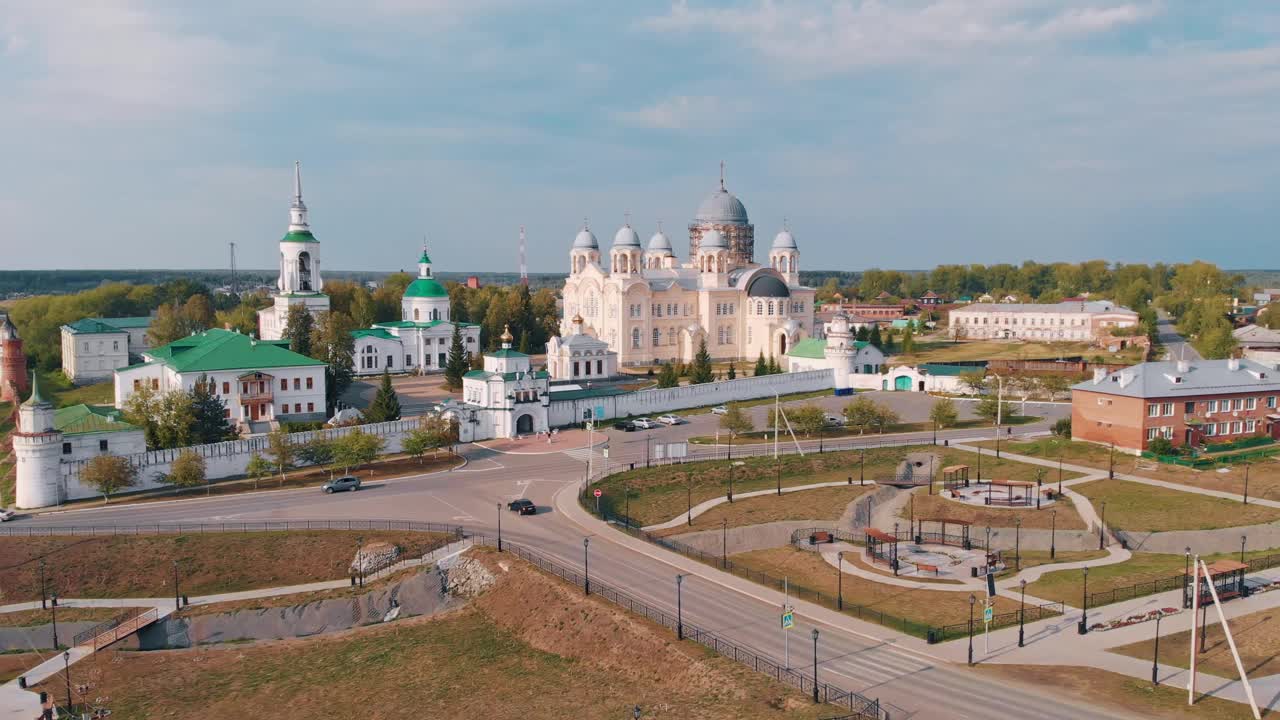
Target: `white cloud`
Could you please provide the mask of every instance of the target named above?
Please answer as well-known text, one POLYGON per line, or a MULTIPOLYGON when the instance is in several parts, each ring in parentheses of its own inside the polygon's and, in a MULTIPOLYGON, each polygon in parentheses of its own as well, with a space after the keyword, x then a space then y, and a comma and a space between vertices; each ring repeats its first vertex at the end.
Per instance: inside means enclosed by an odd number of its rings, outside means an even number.
POLYGON ((695 96, 681 95, 664 99, 646 107, 633 110, 617 111, 614 116, 621 122, 632 126, 670 130, 682 130, 723 126, 735 113, 719 98, 711 96, 695 96))
POLYGON ((954 62, 958 53, 1006 49, 1035 51, 1041 43, 1106 32, 1153 17, 1159 8, 1150 4, 1114 4, 1093 8, 1062 7, 1062 0, 932 0, 928 1, 848 0, 834 3, 762 1, 748 8, 693 8, 687 0, 677 0, 666 14, 641 21, 641 27, 660 32, 696 33, 708 31, 737 36, 773 60, 820 70, 836 70, 925 61, 954 62))

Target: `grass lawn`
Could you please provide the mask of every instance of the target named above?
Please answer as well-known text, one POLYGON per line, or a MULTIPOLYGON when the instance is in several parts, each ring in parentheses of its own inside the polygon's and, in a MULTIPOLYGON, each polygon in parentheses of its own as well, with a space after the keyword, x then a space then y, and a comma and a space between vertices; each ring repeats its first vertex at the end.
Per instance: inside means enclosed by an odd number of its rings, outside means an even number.
MULTIPOLYGON (((1086 551, 1056 551, 1054 560, 1050 560, 1048 550, 1020 550, 1020 568, 1024 569, 1054 563, 1061 563, 1076 562, 1101 558, 1109 554, 1105 551, 1092 550, 1086 551)), ((997 574, 997 578, 1002 578, 1014 575, 1019 571, 1014 565, 1014 555, 1007 551, 1004 556, 1006 561, 1009 565, 1009 569, 997 574)))
MULTIPOLYGON (((992 677, 1006 678, 1014 682, 1042 687, 1051 686, 1063 694, 1088 699, 1088 701, 1133 717, 1149 718, 1156 717, 1174 720, 1244 720, 1252 717, 1249 706, 1222 699, 1200 696, 1194 706, 1187 706, 1187 689, 1168 685, 1152 686, 1150 681, 1092 668, 1072 666, 981 664, 977 671, 992 677)), ((1268 710, 1262 710, 1263 717, 1274 716, 1268 710)))
MULTIPOLYGON (((1131 586, 1138 583, 1162 579, 1182 574, 1185 567, 1185 557, 1181 555, 1136 552, 1127 562, 1091 567, 1088 582, 1090 594, 1131 586)), ((1049 572, 1027 587, 1027 593, 1049 600, 1061 600, 1079 608, 1082 597, 1082 572, 1078 569, 1049 572)), ((1239 552, 1203 556, 1207 563, 1222 558, 1239 560, 1239 552)), ((1246 553, 1246 559, 1274 554, 1270 549, 1246 553)))
POLYGON ((1103 479, 1074 486, 1074 490, 1087 497, 1101 515, 1103 511, 1101 503, 1105 503, 1105 522, 1112 527, 1129 531, 1152 532, 1216 529, 1273 522, 1280 519, 1280 509, 1261 506, 1147 485, 1131 481, 1103 479))
MULTIPOLYGON (((832 439, 842 439, 854 437, 872 438, 887 434, 891 434, 928 431, 934 429, 930 422, 888 424, 878 433, 865 433, 851 427, 836 427, 826 428, 810 436, 796 435, 801 440, 832 439)), ((733 441, 734 445, 769 443, 773 442, 772 430, 764 430, 737 436, 733 441)), ((991 423, 980 419, 960 420, 946 429, 957 429, 991 427, 991 423)), ((1042 419, 1036 416, 1015 415, 1004 419, 1004 425, 1020 425, 1032 423, 1042 419)), ((689 439, 690 444, 716 444, 717 436, 695 436, 689 439)), ((722 435, 717 440, 722 444, 728 444, 728 435, 722 435)))
MULTIPOLYGON (((847 607, 853 604, 929 626, 936 626, 967 621, 970 609, 969 593, 937 590, 919 590, 875 582, 845 573, 843 585, 843 596, 847 607)), ((787 546, 729 555, 729 560, 737 567, 766 573, 780 579, 786 576, 793 589, 798 586, 835 597, 838 590, 837 568, 826 563, 817 553, 787 546)), ((997 596, 996 613, 1017 611, 1018 600, 997 596)), ((805 600, 814 599, 804 592, 797 596, 805 600)))
MULTIPOLYGON (((109 696, 114 716, 141 719, 178 717, 311 719, 316 718, 484 718, 488 720, 536 720, 631 717, 631 707, 639 705, 644 716, 720 720, 747 718, 811 720, 836 714, 834 708, 814 705, 804 695, 690 641, 676 642, 673 633, 572 587, 511 558, 504 558, 505 572, 491 558, 485 561, 498 576, 498 584, 462 610, 434 617, 414 618, 329 636, 242 645, 140 653, 107 651, 96 663, 86 663, 76 681, 89 683, 91 696, 109 696)), ((43 689, 63 690, 60 677, 54 675, 43 689)))
POLYGON ((834 521, 839 519, 848 505, 862 495, 875 489, 873 485, 862 486, 856 485, 821 488, 741 499, 719 505, 693 519, 692 525, 682 524, 656 534, 669 535, 720 528, 723 520, 729 528, 788 520, 819 520, 834 521))
POLYGON ((1141 350, 1137 348, 1129 349, 1119 353, 1109 353, 1088 343, 1080 342, 1045 342, 978 340, 955 342, 938 340, 930 342, 917 342, 913 353, 895 355, 892 359, 893 364, 910 364, 1005 359, 1025 360, 1040 359, 1055 359, 1082 356, 1087 358, 1104 357, 1109 362, 1137 363, 1141 361, 1141 350))
POLYGON ((114 391, 113 384, 110 380, 77 387, 69 381, 60 369, 50 371, 38 371, 41 394, 60 408, 81 403, 93 405, 110 405, 114 403, 114 391))
POLYGON ((976 536, 976 531, 987 526, 996 527, 1014 527, 1016 521, 1020 519, 1024 529, 1049 529, 1055 521, 1052 512, 1056 512, 1056 528, 1065 530, 1085 529, 1086 525, 1070 501, 1066 501, 1038 509, 996 508, 969 504, 945 498, 936 493, 941 491, 939 486, 933 495, 927 494, 924 488, 913 491, 913 500, 901 509, 899 516, 903 518, 943 518, 969 521, 973 526, 970 531, 976 536))
MULTIPOLYGON (((1280 610, 1268 609, 1230 619, 1230 627, 1247 674, 1252 677, 1280 674, 1280 610)), ((1230 679, 1238 679, 1238 673, 1229 647, 1214 610, 1210 609, 1208 613, 1211 624, 1206 627, 1206 651, 1197 658, 1197 670, 1230 679)), ((1162 635, 1160 663, 1185 668, 1189 668, 1190 630, 1162 635)), ((1148 660, 1152 658, 1154 639, 1112 648, 1110 652, 1148 660)), ((1190 622, 1184 614, 1177 619, 1162 622, 1162 632, 1184 627, 1190 622)))
POLYGON ((59 596, 73 598, 162 597, 172 595, 172 562, 178 560, 181 592, 193 596, 345 578, 359 542, 385 541, 398 545, 407 556, 420 555, 450 538, 442 534, 387 531, 323 531, 225 533, 161 536, 64 536, 0 537, 0 565, 5 569, 5 583, 0 589, 0 598, 4 603, 39 599, 39 558, 46 559, 46 581, 59 596))
POLYGON ((53 654, 51 650, 47 652, 0 652, 0 683, 5 683, 16 678, 47 659, 53 654))
MULTIPOLYGON (((935 474, 948 465, 969 464, 976 469, 977 457, 973 452, 940 446, 919 445, 866 449, 864 466, 861 451, 846 451, 805 455, 782 455, 777 462, 771 457, 742 458, 733 472, 735 493, 775 488, 777 468, 781 466, 781 482, 784 487, 852 479, 854 485, 858 485, 860 473, 869 481, 894 477, 899 463, 911 452, 936 452, 939 457, 935 474)), ((635 470, 610 476, 595 485, 603 491, 601 508, 612 514, 622 514, 626 510, 625 491, 630 493, 630 516, 635 523, 644 526, 667 521, 686 511, 689 505, 727 494, 731 465, 726 459, 691 463, 677 467, 665 466, 635 470)), ((1040 468, 1004 458, 999 460, 984 454, 981 462, 983 475, 1032 481, 1040 468)))
MULTIPOLYGON (((59 607, 57 614, 58 622, 69 622, 86 621, 99 622, 108 620, 127 611, 143 612, 141 608, 107 607, 59 607)), ((0 627, 26 627, 37 626, 51 623, 52 619, 51 610, 34 609, 7 613, 0 613, 0 627)))

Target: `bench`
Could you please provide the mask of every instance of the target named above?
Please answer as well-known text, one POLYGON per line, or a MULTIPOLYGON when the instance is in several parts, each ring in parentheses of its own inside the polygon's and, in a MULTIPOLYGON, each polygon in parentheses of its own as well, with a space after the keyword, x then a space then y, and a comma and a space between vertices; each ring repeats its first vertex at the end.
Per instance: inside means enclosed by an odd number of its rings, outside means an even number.
POLYGON ((939 575, 939 570, 938 566, 934 565, 927 564, 921 563, 916 563, 917 571, 924 572, 932 572, 935 576, 939 575))
POLYGON ((823 531, 824 532, 817 532, 810 535, 810 544, 813 545, 820 543, 832 543, 834 540, 831 533, 823 531))

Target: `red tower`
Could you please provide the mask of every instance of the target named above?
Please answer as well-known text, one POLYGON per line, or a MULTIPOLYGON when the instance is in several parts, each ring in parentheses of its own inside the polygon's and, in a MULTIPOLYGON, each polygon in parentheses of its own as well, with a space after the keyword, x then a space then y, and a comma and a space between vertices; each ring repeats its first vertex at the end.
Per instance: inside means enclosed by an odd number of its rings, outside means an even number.
POLYGON ((0 320, 0 401, 19 402, 22 396, 28 389, 28 380, 26 359, 22 350, 23 344, 14 326, 5 315, 0 320))

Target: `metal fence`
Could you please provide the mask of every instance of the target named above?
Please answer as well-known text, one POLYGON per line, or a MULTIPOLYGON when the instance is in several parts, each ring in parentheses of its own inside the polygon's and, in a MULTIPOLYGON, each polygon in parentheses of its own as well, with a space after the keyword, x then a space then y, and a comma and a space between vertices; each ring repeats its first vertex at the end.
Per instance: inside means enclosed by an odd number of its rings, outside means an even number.
MULTIPOLYGON (((930 629, 929 643, 935 643, 966 636, 971 626, 969 622, 964 622, 945 625, 930 629)), ((1025 622, 1034 622, 1064 614, 1064 604, 1060 602, 1054 602, 1036 606, 1025 607, 1025 622)), ((1004 628, 1022 622, 1023 609, 994 615, 991 624, 992 628, 1004 628)), ((973 627, 980 627, 981 618, 973 622, 973 627)))
POLYGON ((41 536, 64 535, 88 536, 135 535, 170 535, 211 533, 322 530, 402 531, 443 533, 462 538, 465 534, 462 526, 439 523, 398 520, 289 520, 285 521, 266 521, 231 523, 182 523, 141 525, 79 526, 0 526, 0 536, 41 536))
POLYGON ((126 611, 115 616, 77 634, 72 639, 71 646, 79 646, 108 631, 135 617, 138 613, 131 611, 126 611))
MULTIPOLYGON (((1177 589, 1185 589, 1188 583, 1187 576, 1183 573, 1134 584, 1088 594, 1088 607, 1092 608, 1177 589)), ((1245 574, 1280 567, 1280 554, 1270 554, 1249 559, 1245 563, 1248 567, 1245 574)))
MULTIPOLYGON (((600 580, 589 580, 575 569, 567 567, 535 551, 503 540, 503 549, 573 584, 587 588, 589 592, 673 631, 680 627, 685 638, 697 642, 719 654, 809 694, 813 694, 815 681, 812 675, 788 668, 760 651, 746 647, 689 623, 671 613, 653 606, 600 580)), ((817 697, 822 702, 848 709, 851 713, 840 717, 862 720, 889 720, 889 714, 881 706, 878 700, 819 681, 817 685, 817 697)), ((496 539, 483 535, 473 535, 471 540, 479 544, 496 545, 496 539)))

